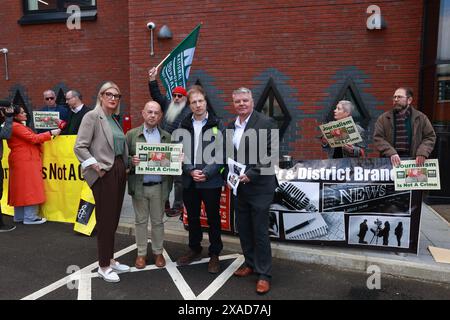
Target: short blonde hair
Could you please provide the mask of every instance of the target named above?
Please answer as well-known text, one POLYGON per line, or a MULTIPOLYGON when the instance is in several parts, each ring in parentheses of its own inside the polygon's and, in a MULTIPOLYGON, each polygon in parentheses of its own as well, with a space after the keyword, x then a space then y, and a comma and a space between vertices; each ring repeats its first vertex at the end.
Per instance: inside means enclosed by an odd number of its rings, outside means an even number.
MULTIPOLYGON (((121 92, 118 86, 118 85, 111 81, 106 81, 101 87, 98 93, 96 103, 96 108, 99 107, 101 107, 101 99, 100 99, 103 93, 107 90, 111 88, 113 88, 117 90, 120 95, 121 93, 121 92)), ((120 103, 121 101, 119 99, 116 110, 115 109, 114 114, 118 115, 120 112, 120 103)))

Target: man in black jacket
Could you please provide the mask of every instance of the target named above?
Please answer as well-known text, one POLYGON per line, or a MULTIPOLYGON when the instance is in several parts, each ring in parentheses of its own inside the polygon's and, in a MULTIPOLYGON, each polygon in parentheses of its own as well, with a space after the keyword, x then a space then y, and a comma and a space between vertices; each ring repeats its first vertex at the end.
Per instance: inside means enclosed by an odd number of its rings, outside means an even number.
MULTIPOLYGON (((152 99, 160 104, 164 113, 164 117, 161 123, 161 128, 171 134, 175 130, 179 128, 181 123, 188 115, 191 111, 187 103, 187 93, 184 87, 175 87, 172 91, 172 100, 161 94, 156 78, 158 70, 155 66, 149 70, 149 91, 152 99)), ((171 210, 168 200, 166 203, 166 214, 169 216, 176 216, 182 214, 183 202, 183 189, 181 180, 178 176, 174 176, 174 202, 171 210)))
POLYGON ((221 174, 223 155, 222 157, 223 143, 222 135, 223 127, 219 119, 207 112, 207 105, 205 91, 199 86, 193 86, 188 92, 188 99, 192 113, 187 116, 182 122, 179 131, 175 131, 172 138, 178 141, 177 137, 181 132, 183 139, 183 148, 185 155, 182 178, 183 184, 183 198, 187 211, 189 227, 189 251, 177 260, 177 265, 186 265, 201 259, 201 250, 202 232, 200 219, 201 203, 204 203, 208 222, 209 250, 210 260, 208 266, 208 273, 218 273, 220 269, 219 255, 223 247, 221 236, 220 199, 223 182, 221 174))
POLYGON ((236 222, 242 249, 245 259, 245 265, 235 272, 235 276, 244 277, 256 273, 258 277, 256 288, 257 294, 266 294, 270 289, 270 285, 272 266, 271 248, 269 234, 269 209, 273 199, 276 186, 276 179, 274 173, 274 165, 278 157, 278 132, 274 121, 254 109, 254 103, 251 91, 246 88, 239 88, 233 92, 233 104, 238 117, 228 127, 226 135, 227 146, 227 156, 246 166, 244 173, 239 178, 239 184, 237 192, 237 201, 236 222), (233 150, 233 155, 228 154, 233 150))
POLYGON ((82 101, 82 97, 80 92, 76 90, 69 90, 66 94, 66 101, 70 109, 68 118, 68 122, 61 134, 64 135, 77 135, 82 120, 84 116, 87 112, 91 111, 91 109, 85 105, 82 101))

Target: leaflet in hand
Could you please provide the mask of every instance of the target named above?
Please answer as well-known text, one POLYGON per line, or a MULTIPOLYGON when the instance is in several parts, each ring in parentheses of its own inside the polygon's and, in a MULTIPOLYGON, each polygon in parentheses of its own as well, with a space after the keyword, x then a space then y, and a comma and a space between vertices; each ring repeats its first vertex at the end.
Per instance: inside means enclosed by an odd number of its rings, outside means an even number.
POLYGON ((229 170, 227 178, 227 183, 229 187, 233 190, 233 193, 236 197, 237 193, 237 189, 240 181, 239 178, 240 175, 244 174, 246 166, 237 162, 230 158, 228 158, 228 162, 229 170))

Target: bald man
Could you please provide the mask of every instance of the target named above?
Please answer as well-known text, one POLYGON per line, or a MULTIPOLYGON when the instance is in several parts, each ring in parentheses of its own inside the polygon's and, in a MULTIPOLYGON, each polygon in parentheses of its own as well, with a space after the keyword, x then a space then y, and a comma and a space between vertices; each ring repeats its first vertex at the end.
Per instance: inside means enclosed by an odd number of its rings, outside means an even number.
POLYGON ((140 163, 139 158, 136 154, 136 142, 156 144, 161 143, 171 143, 171 135, 159 127, 163 114, 161 107, 156 101, 149 101, 145 105, 141 113, 144 123, 140 126, 127 132, 126 136, 129 152, 131 158, 132 168, 128 176, 128 192, 132 197, 132 202, 135 213, 135 224, 137 251, 137 255, 135 265, 136 269, 144 269, 147 263, 148 231, 148 222, 150 217, 151 229, 152 250, 154 258, 154 264, 158 267, 163 268, 166 263, 163 254, 164 228, 164 203, 168 198, 172 181, 172 176, 166 175, 162 175, 136 174, 135 167, 140 163))

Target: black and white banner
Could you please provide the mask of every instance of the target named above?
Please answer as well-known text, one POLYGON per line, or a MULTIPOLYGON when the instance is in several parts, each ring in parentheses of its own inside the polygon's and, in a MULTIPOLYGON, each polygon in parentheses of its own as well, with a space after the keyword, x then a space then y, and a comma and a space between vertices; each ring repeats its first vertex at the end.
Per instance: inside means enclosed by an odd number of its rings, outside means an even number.
POLYGON ((422 197, 422 191, 414 190, 395 191, 392 166, 389 159, 359 159, 345 158, 340 159, 299 161, 293 168, 276 170, 279 185, 276 190, 274 203, 271 207, 269 231, 272 238, 282 241, 304 242, 331 245, 378 249, 382 250, 417 253, 422 197))

